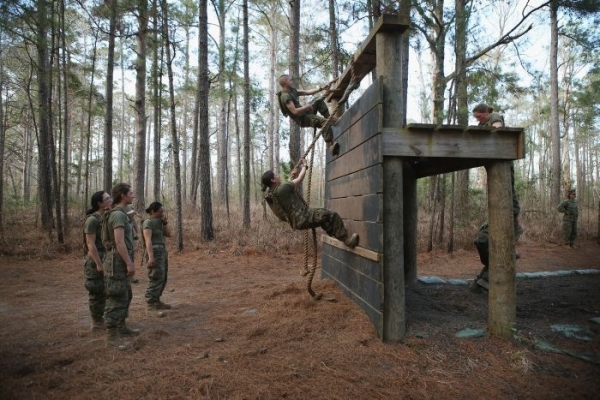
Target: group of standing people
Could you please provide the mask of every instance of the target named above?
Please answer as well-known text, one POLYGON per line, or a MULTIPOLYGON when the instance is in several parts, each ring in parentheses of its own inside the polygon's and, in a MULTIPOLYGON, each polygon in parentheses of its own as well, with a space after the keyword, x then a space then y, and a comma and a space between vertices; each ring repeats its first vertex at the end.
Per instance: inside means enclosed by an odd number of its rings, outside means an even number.
MULTIPOLYGON (((88 292, 89 306, 92 322, 91 331, 106 331, 109 345, 118 345, 121 338, 139 335, 139 330, 129 328, 126 323, 132 298, 132 291, 130 278, 135 276, 136 271, 134 261, 136 233, 134 227, 134 215, 130 213, 135 196, 129 184, 119 183, 112 188, 111 194, 101 191, 94 193, 91 198, 91 207, 88 211, 83 230, 86 255, 84 265, 85 286, 88 292)), ((171 309, 170 305, 163 303, 160 299, 166 285, 168 272, 168 256, 165 246, 165 237, 170 237, 168 222, 161 203, 155 201, 145 210, 149 217, 142 222, 142 231, 144 250, 143 263, 148 269, 148 283, 145 297, 149 311, 171 309)))

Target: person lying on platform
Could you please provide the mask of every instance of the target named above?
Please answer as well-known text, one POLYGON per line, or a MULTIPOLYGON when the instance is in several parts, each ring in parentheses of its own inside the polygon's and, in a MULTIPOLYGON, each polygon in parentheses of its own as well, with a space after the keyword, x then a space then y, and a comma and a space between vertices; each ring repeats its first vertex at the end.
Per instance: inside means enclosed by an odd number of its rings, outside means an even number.
POLYGON ((333 133, 330 126, 325 124, 330 117, 329 110, 322 96, 318 97, 311 102, 302 106, 299 100, 299 96, 306 96, 318 93, 329 88, 329 85, 310 90, 299 90, 294 87, 290 75, 284 74, 279 77, 279 83, 282 89, 277 95, 281 110, 284 115, 291 118, 295 123, 302 127, 324 128, 322 134, 324 140, 334 156, 339 155, 339 144, 333 141, 333 133))
POLYGON ((355 233, 351 235, 349 235, 342 219, 336 212, 323 208, 310 208, 298 193, 297 188, 302 182, 306 173, 307 168, 304 158, 300 163, 300 171, 295 179, 282 183, 279 175, 277 175, 271 170, 266 171, 261 178, 262 191, 266 192, 265 199, 274 214, 281 220, 289 223, 292 229, 303 230, 320 227, 330 236, 337 238, 347 246, 353 248, 357 246, 359 242, 359 235, 355 233))

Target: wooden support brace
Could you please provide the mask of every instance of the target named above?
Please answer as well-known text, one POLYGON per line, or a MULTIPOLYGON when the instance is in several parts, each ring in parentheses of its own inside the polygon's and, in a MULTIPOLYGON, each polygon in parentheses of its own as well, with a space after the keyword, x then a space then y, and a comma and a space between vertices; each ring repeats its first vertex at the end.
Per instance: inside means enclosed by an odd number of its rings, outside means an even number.
POLYGON ((341 241, 333 237, 326 235, 322 235, 321 241, 330 245, 337 248, 354 253, 362 257, 376 262, 380 262, 382 257, 380 253, 357 246, 354 248, 350 248, 341 241))

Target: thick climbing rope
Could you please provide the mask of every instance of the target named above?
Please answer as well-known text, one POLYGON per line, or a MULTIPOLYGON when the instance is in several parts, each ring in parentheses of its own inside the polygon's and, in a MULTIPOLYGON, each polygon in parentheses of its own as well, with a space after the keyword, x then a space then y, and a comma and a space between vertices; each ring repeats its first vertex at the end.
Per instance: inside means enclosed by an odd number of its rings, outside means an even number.
MULTIPOLYGON (((319 301, 322 297, 322 294, 316 294, 312 288, 312 282, 316 273, 317 261, 317 240, 315 227, 311 228, 313 241, 313 258, 311 268, 308 267, 309 249, 309 231, 305 230, 304 251, 305 249, 304 258, 304 270, 300 273, 304 276, 308 274, 306 284, 307 290, 311 297, 319 301)), ((314 151, 312 152, 308 168, 309 169, 308 174, 306 198, 310 199, 312 183, 311 185, 312 177, 312 167, 314 159, 314 151)), ((309 201, 305 200, 301 195, 300 197, 307 207, 309 206, 309 201)), ((316 127, 313 132, 313 137, 317 137, 316 127)))

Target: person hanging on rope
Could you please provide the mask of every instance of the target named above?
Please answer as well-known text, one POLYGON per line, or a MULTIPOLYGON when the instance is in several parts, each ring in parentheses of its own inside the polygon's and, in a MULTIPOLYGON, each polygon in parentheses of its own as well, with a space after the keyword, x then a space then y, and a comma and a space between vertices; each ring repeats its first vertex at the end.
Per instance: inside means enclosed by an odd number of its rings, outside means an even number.
POLYGON ((277 175, 271 170, 266 171, 261 178, 262 191, 267 193, 265 195, 265 200, 275 215, 281 220, 289 223, 292 229, 303 230, 320 227, 330 236, 334 237, 345 243, 348 247, 353 248, 357 246, 359 241, 359 235, 355 233, 350 236, 341 217, 336 212, 323 208, 310 208, 299 194, 297 189, 301 184, 305 176, 307 168, 305 160, 301 159, 299 167, 300 171, 295 179, 282 183, 279 175, 277 175))
POLYGON ((290 75, 284 74, 279 77, 279 83, 282 89, 277 95, 281 110, 284 115, 291 118, 295 123, 302 127, 306 127, 323 128, 322 135, 324 140, 334 156, 339 155, 339 144, 333 141, 333 134, 330 124, 326 123, 330 117, 330 113, 323 97, 318 97, 314 99, 309 103, 305 105, 300 104, 299 97, 304 96, 312 95, 320 92, 329 89, 329 84, 315 89, 307 90, 299 90, 294 87, 290 75))

